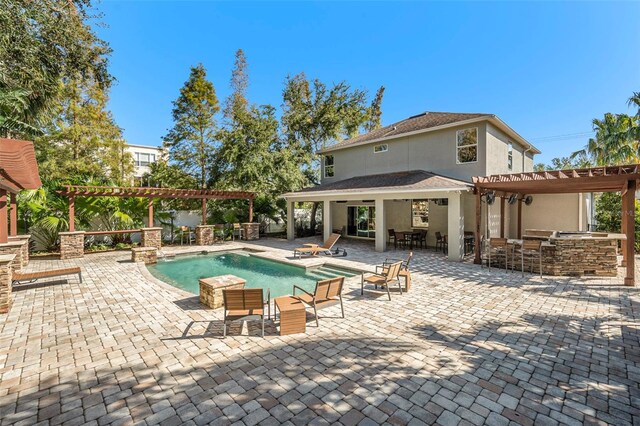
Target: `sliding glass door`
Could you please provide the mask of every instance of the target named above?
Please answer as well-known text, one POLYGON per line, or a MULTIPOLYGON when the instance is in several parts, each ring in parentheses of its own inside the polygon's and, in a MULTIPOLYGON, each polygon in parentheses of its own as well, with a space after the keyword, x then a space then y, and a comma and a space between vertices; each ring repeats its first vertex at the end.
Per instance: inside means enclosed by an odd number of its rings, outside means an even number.
POLYGON ((347 231, 347 235, 366 238, 375 238, 375 207, 371 206, 348 206, 347 231))

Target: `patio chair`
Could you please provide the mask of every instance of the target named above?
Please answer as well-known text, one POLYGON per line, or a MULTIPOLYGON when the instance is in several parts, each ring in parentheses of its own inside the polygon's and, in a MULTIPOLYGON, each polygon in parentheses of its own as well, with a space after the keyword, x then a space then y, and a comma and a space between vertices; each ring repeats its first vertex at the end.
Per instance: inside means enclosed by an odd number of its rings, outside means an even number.
POLYGON ((329 256, 333 256, 332 248, 340 237, 340 235, 333 233, 322 246, 315 244, 308 244, 303 247, 294 249, 294 259, 297 254, 300 259, 304 255, 315 256, 319 254, 324 254, 329 256))
POLYGON ((531 260, 531 267, 530 272, 533 273, 533 263, 536 255, 538 256, 540 277, 542 278, 542 240, 523 240, 520 248, 521 252, 521 270, 523 278, 524 276, 524 259, 525 255, 529 256, 531 260))
POLYGON ((509 249, 508 240, 505 238, 490 238, 488 246, 488 265, 489 271, 491 268, 491 263, 492 253, 497 259, 504 258, 505 266, 505 271, 508 271, 508 257, 509 249))
POLYGON ((392 240, 393 240, 395 246, 396 241, 396 237, 395 230, 393 229, 388 229, 388 239, 387 243, 390 244, 391 244, 392 240))
POLYGON ((406 235, 404 232, 394 232, 394 246, 396 249, 398 245, 402 248, 406 248, 408 241, 406 235))
POLYGON ((427 247, 427 230, 420 230, 416 240, 419 244, 421 249, 427 247))
POLYGON ((265 321, 264 306, 266 303, 268 311, 268 317, 270 320, 270 290, 267 288, 267 296, 265 300, 262 288, 254 288, 250 289, 223 289, 224 310, 223 331, 223 337, 226 337, 227 326, 227 322, 253 320, 262 319, 262 337, 264 337, 264 325, 265 321))
POLYGON ((391 300, 390 285, 397 282, 397 284, 401 295, 402 293, 402 287, 399 279, 399 275, 403 261, 399 261, 387 266, 386 271, 382 273, 373 273, 366 276, 363 274, 361 278, 361 294, 364 295, 364 287, 365 283, 374 284, 375 289, 377 290, 378 286, 386 288, 387 293, 389 300, 391 300))
POLYGON ((405 280, 405 291, 409 291, 411 287, 411 274, 409 270, 409 265, 413 257, 413 252, 410 252, 406 260, 392 259, 388 258, 384 261, 382 265, 377 265, 375 273, 382 275, 386 273, 387 268, 391 265, 399 261, 402 262, 401 269, 400 267, 399 277, 403 277, 405 280))
POLYGON ((195 237, 194 233, 190 227, 186 226, 180 226, 178 236, 177 234, 175 238, 180 237, 180 245, 183 245, 186 237, 187 242, 190 246, 192 242, 192 237, 195 237))
POLYGON ((240 223, 235 223, 233 224, 232 235, 232 240, 235 241, 235 237, 238 236, 241 241, 244 237, 244 230, 241 226, 240 223))
POLYGON ((338 277, 329 279, 317 281, 315 289, 313 293, 307 291, 296 285, 293 286, 293 296, 306 305, 313 308, 316 322, 316 325, 319 326, 317 310, 340 303, 342 318, 345 318, 342 296, 342 292, 344 281, 344 277, 338 277), (304 293, 296 296, 296 289, 304 293))
POLYGON ((12 274, 12 283, 15 284, 31 283, 35 282, 40 279, 47 278, 69 275, 73 275, 78 274, 79 282, 82 283, 82 272, 80 267, 72 267, 70 268, 65 268, 34 272, 28 272, 24 273, 15 271, 12 274))
POLYGON ((444 246, 445 240, 441 233, 440 232, 436 232, 435 234, 436 240, 435 250, 438 251, 440 247, 444 252, 444 246))

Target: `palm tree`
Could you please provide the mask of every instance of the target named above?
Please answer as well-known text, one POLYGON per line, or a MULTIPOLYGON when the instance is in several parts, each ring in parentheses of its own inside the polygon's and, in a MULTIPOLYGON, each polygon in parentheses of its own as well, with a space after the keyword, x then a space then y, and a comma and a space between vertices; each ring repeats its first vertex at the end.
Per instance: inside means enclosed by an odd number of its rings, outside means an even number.
POLYGON ((592 123, 595 134, 594 138, 589 139, 587 146, 583 149, 575 152, 571 155, 571 159, 581 156, 587 155, 592 158, 595 164, 600 165, 623 164, 634 163, 638 162, 640 155, 638 140, 634 137, 633 132, 637 127, 637 118, 624 114, 618 114, 606 113, 603 119, 594 119, 592 123))

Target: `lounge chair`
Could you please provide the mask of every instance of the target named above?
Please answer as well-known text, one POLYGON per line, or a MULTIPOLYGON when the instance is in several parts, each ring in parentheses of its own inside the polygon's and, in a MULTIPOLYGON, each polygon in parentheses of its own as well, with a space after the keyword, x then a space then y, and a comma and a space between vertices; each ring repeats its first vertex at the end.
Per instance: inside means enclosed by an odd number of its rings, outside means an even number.
POLYGON ((14 271, 12 275, 12 283, 15 284, 28 283, 32 283, 40 279, 47 278, 62 276, 67 275, 71 275, 78 274, 79 282, 82 283, 82 273, 80 267, 72 267, 70 268, 66 268, 43 271, 33 272, 29 272, 23 273, 14 271))
POLYGON ((267 298, 263 298, 263 289, 260 288, 256 289, 223 289, 224 311, 223 336, 226 337, 227 321, 249 320, 262 319, 262 337, 264 337, 264 325, 265 321, 264 310, 264 305, 267 304, 268 314, 270 320, 270 289, 267 290, 267 298))
POLYGON ((382 265, 376 266, 376 273, 383 275, 386 273, 386 270, 390 265, 399 261, 402 262, 401 269, 400 267, 399 277, 403 277, 405 281, 405 291, 409 291, 411 287, 411 274, 408 268, 413 256, 413 252, 410 252, 408 258, 405 260, 393 259, 387 258, 382 265))
POLYGON ((334 305, 338 303, 340 304, 343 319, 345 317, 342 296, 342 292, 344 281, 344 277, 338 277, 329 279, 317 281, 315 289, 313 293, 307 291, 296 285, 293 288, 293 296, 306 305, 313 308, 316 323, 319 327, 317 310, 334 305), (296 290, 300 290, 304 294, 296 295, 296 290))
POLYGON ((332 233, 328 240, 321 246, 316 244, 307 244, 303 247, 294 249, 294 259, 297 255, 300 259, 304 255, 315 256, 319 254, 325 254, 329 256, 333 256, 332 248, 340 237, 340 234, 332 233))
POLYGON ((361 283, 361 294, 364 294, 364 284, 367 283, 374 284, 376 291, 378 287, 385 287, 390 301, 391 297, 389 286, 393 283, 397 283, 401 295, 402 293, 402 287, 399 279, 399 275, 403 261, 398 261, 398 262, 388 265, 383 273, 373 273, 366 276, 362 274, 361 283))

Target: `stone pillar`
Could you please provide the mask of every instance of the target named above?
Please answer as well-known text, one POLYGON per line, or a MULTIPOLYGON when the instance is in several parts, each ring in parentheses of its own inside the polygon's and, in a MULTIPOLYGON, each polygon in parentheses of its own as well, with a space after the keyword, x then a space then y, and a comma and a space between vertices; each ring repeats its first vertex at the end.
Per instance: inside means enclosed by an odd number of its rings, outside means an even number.
POLYGON ((141 241, 140 243, 141 247, 154 247, 160 250, 161 244, 161 235, 162 227, 152 227, 150 228, 141 228, 141 241))
POLYGON ((15 257, 13 254, 4 254, 0 256, 0 314, 7 313, 11 307, 13 299, 12 296, 12 263, 15 257))
POLYGON ((154 247, 135 247, 131 249, 132 251, 132 262, 143 262, 146 264, 153 264, 157 263, 157 249, 154 247))
POLYGON ((12 264, 12 269, 15 271, 21 271, 24 266, 26 266, 23 260, 23 255, 24 251, 23 247, 26 245, 26 241, 11 241, 11 242, 0 244, 0 255, 15 255, 12 264))
POLYGON ((16 241, 24 241, 25 243, 22 248, 22 266, 23 268, 27 266, 29 261, 30 249, 30 235, 21 235, 11 236, 7 239, 11 242, 16 241))
POLYGON ((325 200, 323 203, 323 214, 322 218, 323 222, 323 233, 324 241, 328 240, 332 232, 332 222, 331 205, 331 201, 325 200))
POLYGON ((448 251, 448 259, 454 261, 462 261, 464 254, 464 213, 462 201, 462 193, 456 192, 448 197, 448 251))
POLYGON ((242 225, 244 229, 245 240, 258 240, 259 238, 259 228, 260 224, 258 223, 243 223, 242 225))
POLYGON ((294 212, 295 208, 295 202, 289 201, 287 199, 287 240, 291 241, 295 239, 295 216, 294 212))
POLYGON ((375 199, 375 250, 378 252, 384 252, 386 249, 387 238, 386 221, 386 215, 384 207, 385 204, 384 199, 375 199))
POLYGON ((199 280, 200 292, 199 298, 201 303, 206 306, 213 309, 219 308, 224 305, 223 292, 224 289, 243 289, 245 285, 246 281, 243 279, 233 275, 223 275, 214 277, 201 279, 199 280))
POLYGON ((85 231, 74 231, 72 232, 59 232, 60 240, 60 257, 62 260, 67 259, 78 258, 82 258, 84 254, 84 243, 85 231))
POLYGON ((195 231, 196 245, 212 245, 214 242, 214 225, 197 225, 195 231))

